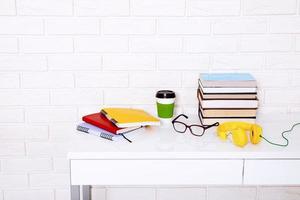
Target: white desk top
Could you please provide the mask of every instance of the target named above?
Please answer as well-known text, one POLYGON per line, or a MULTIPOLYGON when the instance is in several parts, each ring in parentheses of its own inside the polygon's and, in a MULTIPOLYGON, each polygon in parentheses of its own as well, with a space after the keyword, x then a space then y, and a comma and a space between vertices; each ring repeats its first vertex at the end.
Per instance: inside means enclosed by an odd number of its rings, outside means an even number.
MULTIPOLYGON (((196 137, 187 132, 183 134, 178 133, 173 130, 172 125, 167 126, 143 128, 129 138, 134 142, 130 143, 125 140, 115 141, 111 141, 75 131, 69 143, 70 147, 68 157, 70 159, 300 159, 300 126, 296 127, 291 134, 287 134, 290 142, 288 147, 280 147, 274 146, 262 140, 260 144, 256 145, 249 143, 243 148, 237 147, 229 141, 221 141, 216 135, 216 128, 208 129, 203 137, 196 137)), ((281 137, 281 132, 285 130, 290 129, 293 124, 300 121, 300 113, 287 115, 277 114, 270 114, 263 117, 259 117, 257 121, 263 128, 263 135, 271 141, 285 144, 285 140, 281 137)))

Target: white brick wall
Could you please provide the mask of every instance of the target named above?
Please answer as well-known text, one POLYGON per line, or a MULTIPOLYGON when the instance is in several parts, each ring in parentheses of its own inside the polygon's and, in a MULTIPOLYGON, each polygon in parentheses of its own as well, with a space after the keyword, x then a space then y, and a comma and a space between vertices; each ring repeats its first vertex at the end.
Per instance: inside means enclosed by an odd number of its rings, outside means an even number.
POLYGON ((181 38, 175 37, 156 37, 150 36, 152 37, 147 36, 149 37, 135 37, 130 39, 130 51, 137 53, 143 52, 150 53, 163 53, 176 52, 180 52, 182 49, 182 42, 181 38))
POLYGON ((46 56, 40 55, 8 55, 2 54, 4 55, 0 55, 0 70, 3 71, 14 71, 18 72, 27 71, 45 71, 47 68, 46 56))
POLYGON ((155 32, 155 21, 154 19, 134 18, 109 18, 107 19, 103 19, 102 22, 103 31, 101 32, 104 34, 118 35, 122 34, 126 35, 147 34, 154 34, 155 32))
MULTIPOLYGON (((81 115, 76 118, 76 122, 69 122, 51 123, 49 126, 49 138, 52 139, 65 139, 71 136, 74 133, 69 131, 71 129, 75 126, 76 126, 77 122, 78 119, 81 119, 81 116, 82 116, 85 114, 81 115)), ((87 112, 87 114, 93 113, 95 108, 90 111, 92 112, 87 112)), ((73 115, 72 119, 74 117, 73 115)), ((69 120, 68 118, 67 120, 69 120)))
POLYGON ((135 16, 183 16, 185 12, 185 1, 183 0, 154 0, 150 1, 144 0, 132 0, 131 3, 131 14, 135 16))
MULTIPOLYGON (((70 199, 70 193, 69 189, 56 189, 55 192, 55 200, 63 200, 70 199)), ((99 198, 98 196, 97 198, 99 198)))
POLYGON ((264 65, 265 61, 265 60, 264 56, 257 54, 239 54, 238 56, 221 54, 216 54, 218 55, 214 55, 212 67, 215 70, 253 70, 258 71, 262 69, 264 65))
POLYGON ((52 168, 52 161, 48 158, 23 158, 21 159, 17 158, 19 159, 6 159, 2 161, 2 168, 3 172, 23 172, 42 171, 50 171, 52 168))
POLYGON ((116 52, 114 53, 121 52, 127 52, 128 50, 128 38, 126 37, 122 37, 117 36, 113 37, 89 37, 91 38, 83 37, 79 37, 74 39, 74 46, 75 52, 84 53, 95 53, 116 52))
POLYGON ((75 75, 76 83, 76 87, 81 88, 92 88, 94 87, 99 88, 108 87, 106 88, 115 87, 120 88, 124 87, 128 87, 128 73, 126 72, 116 72, 112 73, 108 72, 77 72, 75 75))
POLYGON ((180 200, 184 199, 191 200, 196 200, 205 199, 206 197, 206 189, 204 188, 198 187, 200 188, 166 188, 158 189, 157 192, 157 199, 162 200, 180 200))
POLYGON ((101 70, 102 62, 102 57, 99 55, 78 55, 64 54, 61 54, 57 55, 49 55, 47 58, 49 70, 66 71, 72 71, 91 70, 96 71, 101 70))
POLYGON ((240 0, 225 0, 227 1, 219 0, 188 0, 187 3, 188 3, 187 7, 189 16, 226 16, 239 15, 240 13, 240 4, 241 4, 240 0))
POLYGON ((128 16, 129 14, 129 0, 112 0, 108 1, 104 0, 74 0, 74 9, 76 16, 128 16))
POLYGON ((5 107, 1 107, 0 110, 0 121, 1 123, 10 122, 14 123, 13 122, 17 123, 20 122, 24 122, 24 112, 22 108, 15 108, 5 107))
POLYGON ((245 52, 271 52, 275 51, 280 52, 291 51, 292 49, 293 43, 293 39, 291 36, 287 35, 287 36, 278 35, 272 36, 244 36, 241 38, 240 45, 240 51, 245 52))
POLYGON ((53 164, 55 172, 59 172, 64 173, 62 172, 69 173, 69 161, 65 158, 67 157, 54 157, 53 162, 53 164))
MULTIPOLYGON (((97 111, 102 105, 115 105, 143 108, 155 113, 155 91, 162 88, 176 90, 178 97, 178 112, 195 113, 196 100, 195 93, 198 73, 209 71, 246 71, 254 74, 258 81, 261 109, 260 114, 269 113, 273 111, 288 112, 299 112, 300 108, 300 0, 0 0, 0 200, 41 200, 64 200, 69 199, 67 150, 66 143, 82 115, 97 111)), ((93 188, 93 199, 105 200, 128 199, 164 200, 173 199, 201 200, 232 199, 260 200, 300 199, 299 187, 220 187, 203 186, 194 188, 188 187, 153 187, 109 188, 97 187, 93 188)))
POLYGON ((148 54, 130 54, 122 55, 118 54, 116 55, 103 55, 103 69, 106 70, 119 70, 123 71, 146 70, 154 70, 156 65, 155 62, 156 60, 154 55, 148 54))
POLYGON ((34 53, 38 54, 43 53, 68 53, 73 52, 73 42, 72 38, 64 37, 22 37, 24 38, 20 38, 20 51, 24 52, 25 53, 34 53))
POLYGON ((1 98, 0 105, 6 106, 4 105, 45 105, 49 104, 49 91, 43 90, 23 89, 4 89, 0 91, 0 96, 1 98))
POLYGON ((260 199, 269 200, 273 200, 288 199, 286 200, 298 199, 300 196, 299 187, 285 187, 281 188, 275 187, 260 187, 258 191, 258 198, 260 199))
POLYGON ((154 72, 150 72, 146 73, 142 72, 133 72, 130 74, 130 78, 129 83, 130 87, 141 88, 139 87, 145 88, 150 87, 159 88, 163 86, 166 87, 171 88, 176 87, 180 87, 181 85, 179 80, 181 80, 181 73, 179 72, 165 71, 167 72, 158 72, 160 73, 154 72))
POLYGON ((25 118, 27 122, 32 123, 39 123, 46 122, 44 123, 64 122, 71 122, 76 121, 76 116, 77 110, 73 107, 67 107, 63 106, 55 107, 43 107, 37 106, 39 107, 28 107, 25 112, 26 114, 25 118))
POLYGON ((48 130, 47 126, 43 125, 31 125, 15 124, 11 123, 5 125, 3 124, 0 128, 1 134, 0 139, 13 139, 17 140, 32 139, 47 139, 48 137, 48 130), (13 125, 13 129, 12 127, 13 125))
POLYGON ((297 5, 297 0, 284 0, 286 1, 280 0, 244 0, 243 3, 243 13, 246 15, 264 15, 271 14, 269 15, 276 14, 294 14, 296 13, 298 8, 297 5))
POLYGON ((155 189, 153 188, 111 188, 107 189, 107 199, 112 200, 126 199, 137 200, 143 199, 144 200, 151 200, 155 199, 155 189))
POLYGON ((210 65, 210 56, 208 55, 198 54, 200 55, 194 54, 168 54, 166 55, 159 55, 157 58, 157 66, 159 70, 171 70, 176 71, 195 70, 193 71, 202 70, 208 70, 210 65), (199 69, 198 65, 202 67, 199 69), (195 62, 196 63, 198 64, 196 66, 195 62))
POLYGON ((8 142, 5 140, 1 140, 0 152, 0 156, 14 156, 25 155, 25 146, 24 142, 16 142, 18 141, 12 142, 8 141, 8 142))
POLYGON ((0 15, 15 15, 16 13, 15 4, 15 0, 8 0, 4 1, 1 1, 0 4, 0 15))
POLYGON ((254 187, 222 187, 224 188, 216 187, 212 187, 207 190, 208 199, 211 200, 236 200, 240 199, 247 200, 255 200, 257 195, 256 194, 256 188, 254 187))
POLYGON ((27 142, 26 147, 26 154, 30 156, 65 156, 68 150, 67 145, 66 146, 65 142, 56 142, 50 141, 48 142, 27 142))
POLYGON ((214 33, 215 34, 252 34, 258 33, 256 34, 262 33, 266 33, 267 31, 267 22, 266 18, 260 17, 261 18, 253 17, 249 18, 241 17, 233 17, 235 18, 222 19, 216 20, 213 27, 214 33))
POLYGON ((73 11, 73 5, 72 0, 41 0, 37 1, 33 0, 16 0, 17 4, 17 13, 20 15, 37 15, 41 16, 62 15, 72 15, 73 11))
POLYGON ((300 55, 294 54, 272 54, 266 56, 266 65, 267 69, 274 69, 278 70, 289 69, 299 69, 300 65, 298 62, 300 58, 300 55))
POLYGON ((19 78, 19 74, 9 73, 0 73, 0 87, 3 88, 18 88, 20 84, 19 78))
POLYGON ((23 88, 70 88, 74 87, 74 78, 72 73, 58 72, 43 72, 39 73, 35 72, 26 72, 28 73, 23 73, 21 77, 21 84, 23 88))
POLYGON ((102 105, 103 99, 103 95, 102 90, 96 89, 61 89, 57 90, 52 90, 51 92, 50 101, 52 105, 98 105, 100 102, 102 105))
POLYGON ((21 17, 2 17, 0 20, 0 25, 1 29, 0 30, 0 34, 14 35, 39 35, 43 34, 43 21, 44 20, 40 19, 21 17))
POLYGON ((158 33, 161 34, 176 34, 174 35, 181 34, 186 35, 193 34, 199 34, 208 35, 210 32, 211 25, 210 24, 210 20, 206 20, 195 18, 182 19, 174 18, 169 18, 165 19, 162 19, 158 20, 158 33))
POLYGON ((20 188, 28 186, 28 178, 26 174, 3 174, 5 175, 0 175, 0 187, 3 188, 20 188))
POLYGON ((26 191, 18 190, 6 191, 4 194, 4 198, 8 200, 17 200, 21 199, 26 200, 39 199, 48 200, 52 200, 54 199, 54 195, 53 191, 49 190, 44 190, 40 189, 38 190, 30 190, 26 191))
POLYGON ((236 42, 238 42, 236 38, 231 36, 216 36, 210 37, 206 36, 204 37, 186 37, 184 40, 184 51, 190 53, 205 53, 209 52, 210 53, 214 53, 223 52, 232 53, 237 51, 238 43, 236 42))
POLYGON ((63 187, 67 187, 69 184, 68 174, 64 173, 51 173, 47 174, 33 173, 35 174, 30 174, 29 179, 30 186, 35 187, 58 187, 56 188, 63 187))
POLYGON ((17 53, 18 51, 18 40, 17 38, 5 37, 1 37, 0 40, 0 53, 17 53))
POLYGON ((270 32, 273 33, 298 33, 300 32, 300 28, 299 26, 300 22, 300 18, 298 16, 295 16, 291 17, 274 17, 270 18, 270 32))
POLYGON ((50 19, 46 20, 45 25, 46 29, 46 33, 50 35, 85 35, 85 34, 89 35, 93 35, 98 34, 100 30, 100 26, 99 21, 98 19, 91 19, 87 18, 81 19, 74 18, 66 19, 56 18, 54 19, 50 19))

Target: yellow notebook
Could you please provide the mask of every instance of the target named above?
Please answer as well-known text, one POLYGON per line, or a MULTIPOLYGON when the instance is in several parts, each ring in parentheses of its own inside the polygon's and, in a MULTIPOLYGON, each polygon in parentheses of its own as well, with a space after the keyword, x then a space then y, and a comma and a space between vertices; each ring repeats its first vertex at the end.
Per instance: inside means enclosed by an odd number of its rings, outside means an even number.
POLYGON ((101 110, 102 115, 103 114, 117 126, 117 127, 122 128, 136 126, 137 126, 160 125, 160 121, 156 118, 144 111, 145 110, 126 108, 105 108, 101 110))

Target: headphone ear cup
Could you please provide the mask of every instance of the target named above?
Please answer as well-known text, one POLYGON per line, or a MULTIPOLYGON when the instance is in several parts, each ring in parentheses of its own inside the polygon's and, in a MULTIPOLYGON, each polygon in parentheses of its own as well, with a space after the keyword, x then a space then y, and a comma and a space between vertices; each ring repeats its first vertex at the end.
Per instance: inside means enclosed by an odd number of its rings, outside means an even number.
POLYGON ((222 131, 218 130, 217 133, 219 138, 223 140, 226 140, 227 138, 227 131, 222 131))
POLYGON ((253 126, 250 133, 250 140, 252 144, 257 144, 261 141, 262 129, 261 127, 257 125, 253 125, 253 126))
POLYGON ((248 137, 246 133, 243 129, 235 129, 237 130, 233 130, 232 133, 232 140, 235 145, 240 147, 244 147, 248 142, 248 137))

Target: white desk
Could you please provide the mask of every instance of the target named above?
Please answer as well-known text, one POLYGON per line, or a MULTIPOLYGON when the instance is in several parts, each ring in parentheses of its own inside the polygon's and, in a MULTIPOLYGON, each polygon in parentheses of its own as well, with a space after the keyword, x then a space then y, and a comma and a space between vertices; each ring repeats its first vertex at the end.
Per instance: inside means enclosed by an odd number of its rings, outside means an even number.
MULTIPOLYGON (((285 148, 273 146, 263 141, 257 145, 248 144, 245 148, 236 147, 230 141, 222 142, 216 136, 215 129, 208 130, 203 137, 196 137, 188 133, 181 134, 174 131, 171 126, 153 127, 140 130, 132 137, 133 143, 129 143, 124 140, 113 142, 90 135, 75 132, 70 144, 70 150, 68 156, 70 163, 71 200, 89 199, 89 185, 208 185, 300 185, 300 127, 296 127, 291 135, 289 135, 290 145, 285 148)), ((293 123, 300 121, 300 114, 295 115, 267 115, 274 119, 257 119, 264 129, 264 136, 275 142, 284 142, 280 133, 284 130, 289 129, 293 123)))

